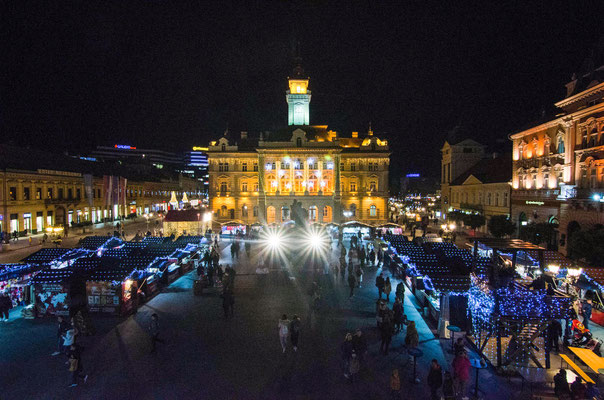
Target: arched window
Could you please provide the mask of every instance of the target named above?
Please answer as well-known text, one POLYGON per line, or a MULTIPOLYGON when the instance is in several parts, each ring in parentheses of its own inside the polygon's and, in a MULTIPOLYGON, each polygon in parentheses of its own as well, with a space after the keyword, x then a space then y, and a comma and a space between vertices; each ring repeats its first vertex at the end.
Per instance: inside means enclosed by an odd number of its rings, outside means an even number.
POLYGON ((225 217, 228 215, 228 211, 226 206, 224 205, 222 206, 221 207, 220 212, 220 216, 225 217))
POLYGON ((356 212, 357 208, 356 204, 351 204, 350 207, 351 216, 356 217, 356 212))
POLYGON ((558 139, 557 150, 559 154, 563 154, 565 151, 564 140, 562 136, 559 136, 558 139))
POLYGON ((376 217, 377 215, 377 207, 375 205, 371 205, 370 208, 370 217, 376 217))
POLYGON ((308 212, 309 220, 313 222, 317 221, 317 211, 318 211, 316 206, 310 206, 308 212))

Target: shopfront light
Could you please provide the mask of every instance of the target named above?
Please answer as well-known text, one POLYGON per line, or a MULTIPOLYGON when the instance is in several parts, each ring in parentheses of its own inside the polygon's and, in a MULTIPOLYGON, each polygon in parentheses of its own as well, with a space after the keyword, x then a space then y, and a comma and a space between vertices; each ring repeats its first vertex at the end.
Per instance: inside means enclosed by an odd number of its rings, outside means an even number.
POLYGON ((547 269, 555 275, 559 274, 560 266, 556 264, 551 264, 549 265, 548 265, 547 269))
POLYGON ((582 268, 569 268, 568 271, 568 276, 571 277, 578 277, 580 276, 582 272, 582 268))

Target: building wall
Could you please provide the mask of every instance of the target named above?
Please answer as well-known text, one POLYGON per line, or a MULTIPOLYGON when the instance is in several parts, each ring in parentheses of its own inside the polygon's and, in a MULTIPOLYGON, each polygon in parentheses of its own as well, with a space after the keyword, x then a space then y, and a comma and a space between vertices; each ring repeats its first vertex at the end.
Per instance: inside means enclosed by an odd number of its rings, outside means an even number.
POLYGON ((295 134, 291 141, 268 143, 251 151, 240 151, 223 138, 209 147, 210 205, 216 219, 221 222, 240 220, 248 224, 257 222, 280 223, 291 219, 291 205, 297 200, 314 218, 315 222, 339 222, 343 220, 342 212, 356 209, 354 215, 346 219, 374 223, 382 223, 387 221, 389 153, 385 152, 386 145, 381 145, 377 151, 373 151, 370 142, 377 146, 377 140, 366 142, 368 149, 344 149, 335 141, 305 141, 303 146, 297 146, 295 134), (289 219, 285 208, 289 208, 289 219))
POLYGON ((485 216, 486 220, 485 226, 481 227, 480 231, 487 233, 487 225, 490 218, 496 215, 510 215, 511 205, 511 187, 507 182, 485 184, 477 182, 460 185, 454 185, 450 187, 451 193, 451 200, 450 205, 454 210, 469 211, 479 211, 485 216))
POLYGON ((93 223, 100 222, 105 218, 116 218, 135 212, 139 215, 162 208, 166 210, 172 191, 177 191, 180 200, 184 191, 191 198, 202 189, 196 180, 183 178, 178 181, 160 182, 149 182, 127 181, 125 203, 115 208, 105 202, 106 196, 103 178, 95 176, 92 180, 92 195, 87 198, 84 176, 78 173, 45 170, 31 171, 5 170, 0 172, 0 230, 5 232, 22 231, 26 230, 30 233, 41 232, 49 226, 69 225, 70 220, 76 222, 92 221, 93 223))
POLYGON ((568 112, 563 116, 509 136, 513 142, 513 216, 517 222, 521 215, 526 215, 531 222, 546 222, 554 218, 559 224, 560 250, 565 254, 568 241, 568 228, 570 223, 578 223, 583 229, 602 222, 602 203, 593 199, 595 194, 604 197, 604 103, 601 98, 604 93, 604 83, 600 83, 555 104, 568 112))

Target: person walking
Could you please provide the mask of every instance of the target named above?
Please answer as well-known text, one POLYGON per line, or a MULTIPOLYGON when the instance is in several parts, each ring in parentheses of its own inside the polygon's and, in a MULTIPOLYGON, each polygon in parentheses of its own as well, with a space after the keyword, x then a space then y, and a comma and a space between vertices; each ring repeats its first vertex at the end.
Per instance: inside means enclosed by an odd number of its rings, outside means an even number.
POLYGON ((401 331, 403 323, 404 323, 404 308, 400 298, 396 297, 393 306, 392 310, 393 312, 393 319, 395 331, 395 334, 397 334, 401 331))
POLYGON ((352 273, 349 273, 348 278, 348 283, 350 288, 350 292, 349 297, 353 297, 354 295, 354 289, 357 283, 357 281, 355 277, 352 273))
POLYGON ((404 304, 405 292, 405 290, 404 279, 397 284, 395 291, 395 296, 400 299, 402 304, 404 304))
POLYGON ((471 365, 467 355, 466 350, 455 357, 453 361, 453 365, 454 375, 457 386, 457 395, 460 397, 465 397, 466 392, 469 380, 470 380, 470 371, 471 365))
POLYGON ((381 340, 380 352, 384 352, 382 353, 387 356, 394 329, 392 311, 388 310, 380 326, 381 340))
POLYGON ((353 348, 351 355, 349 365, 350 382, 353 383, 356 379, 360 370, 360 362, 359 358, 354 349, 353 348))
POLYGON ((383 277, 383 275, 381 272, 376 278, 376 282, 375 284, 378 290, 379 298, 380 299, 381 299, 384 289, 385 281, 383 277))
POLYGON ((283 314, 280 320, 279 321, 278 326, 280 342, 282 348, 282 352, 285 353, 286 351, 287 345, 287 341, 289 334, 289 328, 290 322, 287 318, 287 314, 283 314))
POLYGON ((64 320, 63 316, 58 316, 57 319, 58 323, 57 336, 57 347, 56 351, 52 353, 52 356, 56 356, 62 353, 66 350, 63 346, 63 341, 64 343, 63 337, 69 328, 69 326, 68 322, 64 320))
POLYGON ((356 332, 352 339, 353 348, 359 359, 359 362, 362 363, 364 362, 367 351, 367 343, 364 337, 360 328, 357 328, 356 332))
POLYGON ((449 371, 446 371, 444 375, 444 379, 442 388, 443 394, 445 400, 455 400, 455 392, 453 379, 449 371))
POLYGON ((346 333, 344 342, 341 345, 341 355, 343 363, 343 368, 345 378, 350 378, 350 362, 352 355, 353 350, 352 333, 346 333))
POLYGON ((550 322, 548 329, 548 336, 550 340, 550 349, 555 350, 558 354, 559 350, 559 339, 562 335, 562 326, 559 320, 555 319, 550 322))
POLYGON ((224 290, 222 295, 221 296, 223 300, 223 307, 225 319, 233 316, 234 312, 234 298, 233 294, 231 290, 224 290))
POLYGON ((151 337, 151 344, 152 346, 151 353, 154 353, 156 350, 156 343, 158 342, 164 344, 166 344, 164 340, 159 338, 159 323, 158 316, 155 312, 151 316, 151 320, 150 322, 149 329, 151 337))
POLYGON ((369 267, 373 267, 375 264, 375 252, 373 248, 372 248, 369 253, 368 258, 368 265, 369 267))
POLYGON ((582 306, 583 326, 587 329, 589 329, 590 317, 591 319, 592 311, 592 301, 591 299, 587 299, 585 303, 582 306))
POLYGON ((0 321, 7 322, 9 321, 9 312, 12 307, 13 307, 12 302, 9 295, 7 291, 5 291, 0 294, 0 321))
POLYGON ((389 296, 391 292, 392 288, 390 279, 391 278, 387 277, 384 284, 384 293, 386 297, 386 301, 389 302, 389 296))
POLYGON ((290 324, 290 338, 293 348, 294 352, 297 352, 299 337, 301 325, 300 317, 298 315, 294 315, 290 324))
POLYGON ((428 386, 430 387, 431 400, 440 400, 440 396, 438 395, 438 391, 443 384, 442 369, 435 358, 434 360, 433 358, 430 368, 427 379, 428 386))
POLYGON ((415 321, 410 321, 407 330, 405 338, 405 346, 406 346, 408 350, 413 348, 417 348, 419 345, 419 337, 418 332, 416 328, 415 321))
POLYGON ((77 329, 73 326, 73 322, 64 333, 62 337, 63 341, 63 348, 65 352, 75 343, 77 332, 78 334, 77 329))
POLYGON ((83 378, 85 383, 87 380, 89 375, 84 375, 81 373, 82 369, 79 357, 75 351, 70 353, 68 361, 69 372, 71 372, 72 378, 70 387, 74 387, 78 386, 78 378, 83 378))
POLYGON ((390 394, 392 399, 400 399, 401 397, 401 385, 399 371, 398 369, 393 369, 390 378, 390 394))

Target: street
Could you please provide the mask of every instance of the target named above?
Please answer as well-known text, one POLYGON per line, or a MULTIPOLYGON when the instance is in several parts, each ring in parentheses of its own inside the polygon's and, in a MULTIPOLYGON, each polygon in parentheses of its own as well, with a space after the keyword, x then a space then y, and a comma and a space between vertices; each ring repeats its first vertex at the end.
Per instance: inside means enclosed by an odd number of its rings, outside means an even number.
MULTIPOLYGON (((327 398, 382 399, 389 394, 389 377, 393 367, 400 367, 403 398, 426 398, 428 389, 425 383, 430 359, 435 358, 446 367, 441 344, 432 334, 413 304, 408 289, 405 301, 405 310, 409 319, 417 322, 423 355, 418 361, 419 385, 411 384, 412 362, 402 346, 405 331, 394 337, 389 356, 380 355, 378 333, 375 323, 375 268, 367 269, 362 288, 349 300, 347 284, 328 275, 321 276, 325 306, 316 316, 309 316, 307 285, 312 281, 303 276, 290 280, 277 270, 266 276, 255 275, 254 258, 251 263, 242 251, 242 260, 236 264, 235 310, 233 319, 225 319, 217 288, 208 288, 199 298, 192 295, 192 285, 196 275, 194 271, 182 277, 128 318, 94 317, 98 330, 97 336, 83 338, 83 364, 89 380, 74 388, 69 388, 70 376, 63 356, 51 357, 56 345, 56 322, 49 319, 26 320, 18 319, 0 327, 3 346, 0 367, 2 374, 2 398, 45 399, 85 398, 104 399, 141 398, 171 399, 200 398, 233 399, 268 399, 281 398, 320 399, 327 398), (360 327, 367 338, 370 353, 357 381, 351 384, 343 375, 340 353, 340 345, 346 333, 360 327), (294 353, 290 346, 284 355, 281 350, 276 326, 282 313, 301 315, 302 325, 298 352, 294 353), (150 341, 147 330, 152 312, 159 314, 160 336, 167 344, 159 344, 156 354, 150 354, 150 341)), ((229 263, 230 244, 222 242, 222 263, 229 263)))

